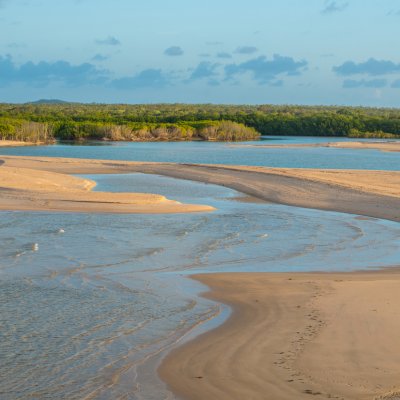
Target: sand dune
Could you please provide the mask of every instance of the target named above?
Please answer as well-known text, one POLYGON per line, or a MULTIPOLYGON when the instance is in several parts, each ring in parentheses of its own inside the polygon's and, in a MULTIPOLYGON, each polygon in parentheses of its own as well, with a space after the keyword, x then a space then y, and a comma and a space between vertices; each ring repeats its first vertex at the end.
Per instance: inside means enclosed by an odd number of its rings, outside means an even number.
POLYGON ((186 400, 216 399, 221 400, 266 400, 321 399, 332 398, 349 400, 376 399, 398 399, 400 395, 400 354, 397 350, 400 345, 400 313, 398 306, 400 299, 400 274, 396 272, 375 272, 370 273, 336 274, 288 274, 244 273, 197 275, 197 279, 211 287, 212 291, 205 296, 233 306, 233 314, 225 324, 178 348, 166 357, 159 370, 160 374, 174 392, 186 400))

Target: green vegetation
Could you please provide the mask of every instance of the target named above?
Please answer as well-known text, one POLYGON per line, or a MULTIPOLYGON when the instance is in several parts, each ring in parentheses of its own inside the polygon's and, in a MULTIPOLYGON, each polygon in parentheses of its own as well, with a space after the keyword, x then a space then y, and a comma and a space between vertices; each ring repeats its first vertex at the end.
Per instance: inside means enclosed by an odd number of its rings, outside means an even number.
POLYGON ((70 140, 125 140, 129 141, 206 140, 231 141, 257 139, 260 135, 337 136, 361 138, 395 138, 400 137, 400 110, 356 107, 294 106, 278 106, 266 105, 252 106, 171 104, 139 105, 84 104, 43 101, 42 102, 18 105, 12 104, 0 104, 0 139, 7 139, 33 141, 70 140))
POLYGON ((107 122, 82 122, 69 121, 58 123, 52 123, 54 128, 54 136, 61 140, 91 140, 130 141, 171 141, 194 140, 210 140, 227 141, 250 140, 259 139, 259 134, 255 129, 230 121, 199 121, 193 122, 159 123, 129 122, 122 124, 114 124, 107 122))
POLYGON ((8 140, 32 142, 37 143, 41 142, 46 143, 54 142, 54 134, 53 125, 51 124, 18 119, 0 118, 0 140, 8 140))
POLYGON ((351 129, 349 133, 348 137, 353 138, 378 138, 393 139, 400 138, 400 135, 398 135, 381 131, 377 131, 371 132, 366 131, 362 132, 356 129, 351 129))

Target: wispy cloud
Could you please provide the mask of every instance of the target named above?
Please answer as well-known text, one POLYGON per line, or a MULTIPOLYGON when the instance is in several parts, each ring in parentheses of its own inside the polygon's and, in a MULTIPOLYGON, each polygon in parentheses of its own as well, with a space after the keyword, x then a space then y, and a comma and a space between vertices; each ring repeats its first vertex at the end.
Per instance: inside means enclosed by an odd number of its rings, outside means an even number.
POLYGON ((233 57, 232 56, 230 53, 226 52, 220 52, 216 54, 217 58, 225 59, 229 59, 233 57))
POLYGON ((164 54, 168 56, 182 56, 184 53, 183 49, 179 46, 172 46, 166 49, 165 48, 164 54))
POLYGON ((15 49, 25 48, 28 46, 24 43, 10 42, 12 43, 8 43, 7 46, 8 48, 15 49))
POLYGON ((54 62, 41 61, 36 63, 29 61, 19 66, 15 64, 10 56, 4 57, 0 56, 0 86, 6 86, 15 83, 22 83, 28 86, 44 87, 52 83, 60 83, 69 86, 74 86, 91 84, 95 84, 105 80, 108 75, 108 70, 99 69, 92 64, 88 63, 73 65, 66 61, 62 60, 54 62))
POLYGON ((220 86, 221 80, 217 71, 221 64, 204 61, 201 62, 193 69, 189 78, 182 81, 187 84, 193 83, 199 81, 204 81, 207 85, 212 86, 220 86))
POLYGON ((130 77, 123 77, 112 81, 111 85, 118 89, 122 89, 127 90, 145 88, 160 88, 164 87, 169 84, 169 77, 160 69, 153 69, 152 68, 143 70, 135 75, 130 77))
POLYGON ((288 57, 275 54, 271 60, 268 60, 264 55, 239 64, 230 64, 225 67, 225 72, 228 80, 238 75, 246 73, 250 73, 254 80, 261 84, 273 83, 279 75, 288 75, 286 76, 300 75, 308 63, 304 60, 300 61, 295 61, 292 57, 288 57))
POLYGON ((400 72, 400 63, 396 63, 392 61, 388 60, 378 60, 371 58, 364 62, 358 63, 351 61, 347 61, 341 65, 333 67, 333 71, 337 74, 341 76, 349 76, 353 75, 362 74, 374 76, 391 74, 400 72))
POLYGON ((193 84, 197 82, 201 82, 210 86, 217 86, 227 81, 240 83, 238 79, 241 75, 248 75, 259 84, 267 84, 273 86, 282 86, 282 76, 299 75, 307 65, 306 60, 297 61, 290 57, 275 55, 270 59, 263 57, 254 58, 242 63, 221 64, 216 62, 202 61, 192 68, 185 70, 166 70, 159 68, 147 68, 115 78, 114 72, 99 67, 95 62, 103 62, 109 57, 98 52, 92 58, 93 63, 84 63, 75 65, 65 60, 59 60, 54 62, 42 61, 36 63, 28 61, 20 65, 16 64, 11 56, 0 56, 0 87, 12 86, 14 84, 21 84, 27 87, 44 87, 52 85, 75 87, 95 86, 120 90, 151 89, 158 89, 180 84, 193 84))
POLYGON ((325 0, 325 4, 324 8, 321 11, 322 14, 329 14, 343 11, 348 7, 349 3, 347 2, 343 2, 327 0, 326 2, 325 0))
POLYGON ((189 81, 199 80, 200 79, 209 78, 213 77, 217 75, 216 70, 220 65, 221 64, 202 61, 204 62, 199 63, 195 69, 193 71, 190 76, 189 81))
POLYGON ((391 10, 385 15, 390 16, 394 16, 399 17, 400 15, 400 10, 391 10))
POLYGON ((106 60, 110 58, 109 57, 101 54, 99 53, 98 53, 92 57, 92 61, 96 61, 101 62, 106 60))
POLYGON ((385 79, 380 79, 364 80, 366 79, 358 80, 352 80, 348 79, 343 81, 343 83, 342 87, 350 89, 355 88, 363 88, 361 87, 370 88, 382 88, 387 86, 387 80, 385 79))
POLYGON ((97 39, 95 42, 100 45, 104 45, 115 46, 122 44, 121 43, 116 37, 112 36, 108 36, 107 38, 103 39, 97 39))
POLYGON ((239 54, 243 54, 247 55, 256 53, 258 51, 257 47, 251 46, 240 46, 236 48, 235 53, 239 54))
POLYGON ((394 88, 400 88, 400 79, 397 80, 396 79, 393 83, 392 81, 391 87, 394 88))

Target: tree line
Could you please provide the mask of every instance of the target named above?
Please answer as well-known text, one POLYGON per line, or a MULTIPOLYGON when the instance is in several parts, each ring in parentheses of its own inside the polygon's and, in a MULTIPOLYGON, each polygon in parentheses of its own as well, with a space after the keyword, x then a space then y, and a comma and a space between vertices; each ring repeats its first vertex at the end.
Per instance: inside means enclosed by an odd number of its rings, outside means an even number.
POLYGON ((0 104, 0 138, 7 139, 36 141, 69 140, 119 140, 142 141, 179 140, 209 140, 230 141, 259 139, 259 135, 324 136, 400 138, 400 109, 391 108, 368 108, 362 107, 261 105, 163 104, 137 105, 113 104, 81 104, 77 103, 43 104, 28 103, 26 104, 0 104))

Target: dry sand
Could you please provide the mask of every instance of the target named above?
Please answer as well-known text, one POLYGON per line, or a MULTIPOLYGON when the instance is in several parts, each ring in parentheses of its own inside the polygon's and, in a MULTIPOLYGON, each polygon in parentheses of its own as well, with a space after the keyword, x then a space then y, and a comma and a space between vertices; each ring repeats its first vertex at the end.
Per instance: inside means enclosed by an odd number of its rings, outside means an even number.
POLYGON ((34 142, 15 141, 13 140, 0 140, 0 147, 8 147, 27 146, 33 146, 43 144, 39 142, 38 143, 34 142))
POLYGON ((268 148, 292 148, 327 147, 339 148, 360 149, 371 149, 384 151, 391 152, 400 152, 400 141, 344 141, 342 142, 313 143, 289 144, 281 144, 259 145, 232 145, 230 146, 248 147, 252 147, 259 148, 257 147, 268 148))
POLYGON ((137 213, 171 213, 194 212, 205 212, 214 210, 213 207, 203 205, 185 204, 168 199, 160 195, 144 193, 119 193, 97 192, 90 191, 95 187, 96 183, 90 180, 59 173, 18 167, 8 167, 3 164, 0 168, 0 210, 28 210, 37 211, 42 210, 53 211, 90 212, 137 213))
POLYGON ((263 400, 324 399, 328 398, 361 400, 366 399, 400 399, 400 274, 395 272, 342 273, 344 274, 300 274, 243 273, 198 275, 194 277, 208 286, 213 290, 204 296, 233 306, 233 312, 229 320, 221 326, 179 347, 166 357, 159 370, 160 375, 177 395, 186 400, 263 400))
POLYGON ((135 167, 135 170, 148 173, 155 173, 182 179, 188 179, 226 186, 253 197, 269 202, 294 206, 349 213, 392 220, 400 222, 400 171, 327 170, 295 169, 283 169, 259 167, 182 164, 143 164, 135 167))
POLYGON ((121 161, 34 157, 0 156, 0 165, 18 168, 25 168, 66 174, 131 173, 135 172, 150 173, 226 186, 239 191, 255 198, 270 202, 295 206, 351 213, 361 215, 400 221, 400 171, 327 170, 295 169, 235 166, 161 163, 149 163, 121 161))
MULTIPOLYGON (((305 179, 315 182, 322 182, 332 185, 336 185, 359 191, 374 193, 389 196, 400 197, 400 172, 388 171, 360 170, 315 169, 297 168, 274 168, 273 172, 280 175, 305 179)), ((256 167, 246 167, 248 171, 264 172, 264 168, 256 167)))
MULTIPOLYGON (((248 400, 322 398, 365 399, 398 399, 400 387, 400 310, 400 274, 392 272, 349 274, 220 274, 196 276, 214 290, 207 296, 231 305, 234 311, 228 322, 218 328, 179 348, 166 358, 160 369, 160 374, 170 385, 173 390, 185 399, 227 400, 242 399, 248 400)), ((130 194, 91 193, 94 182, 65 174, 126 173, 143 172, 224 185, 240 191, 256 198, 282 204, 339 211, 400 221, 399 172, 299 170, 211 165, 179 164, 0 156, 0 209, 67 209, 71 211, 90 210, 120 212, 159 212, 163 209, 182 210, 186 207, 156 195, 143 198, 130 194)))
POLYGON ((360 142, 354 141, 356 142, 335 142, 329 143, 328 147, 346 148, 359 149, 373 149, 390 152, 400 152, 400 141, 370 142, 360 142))

